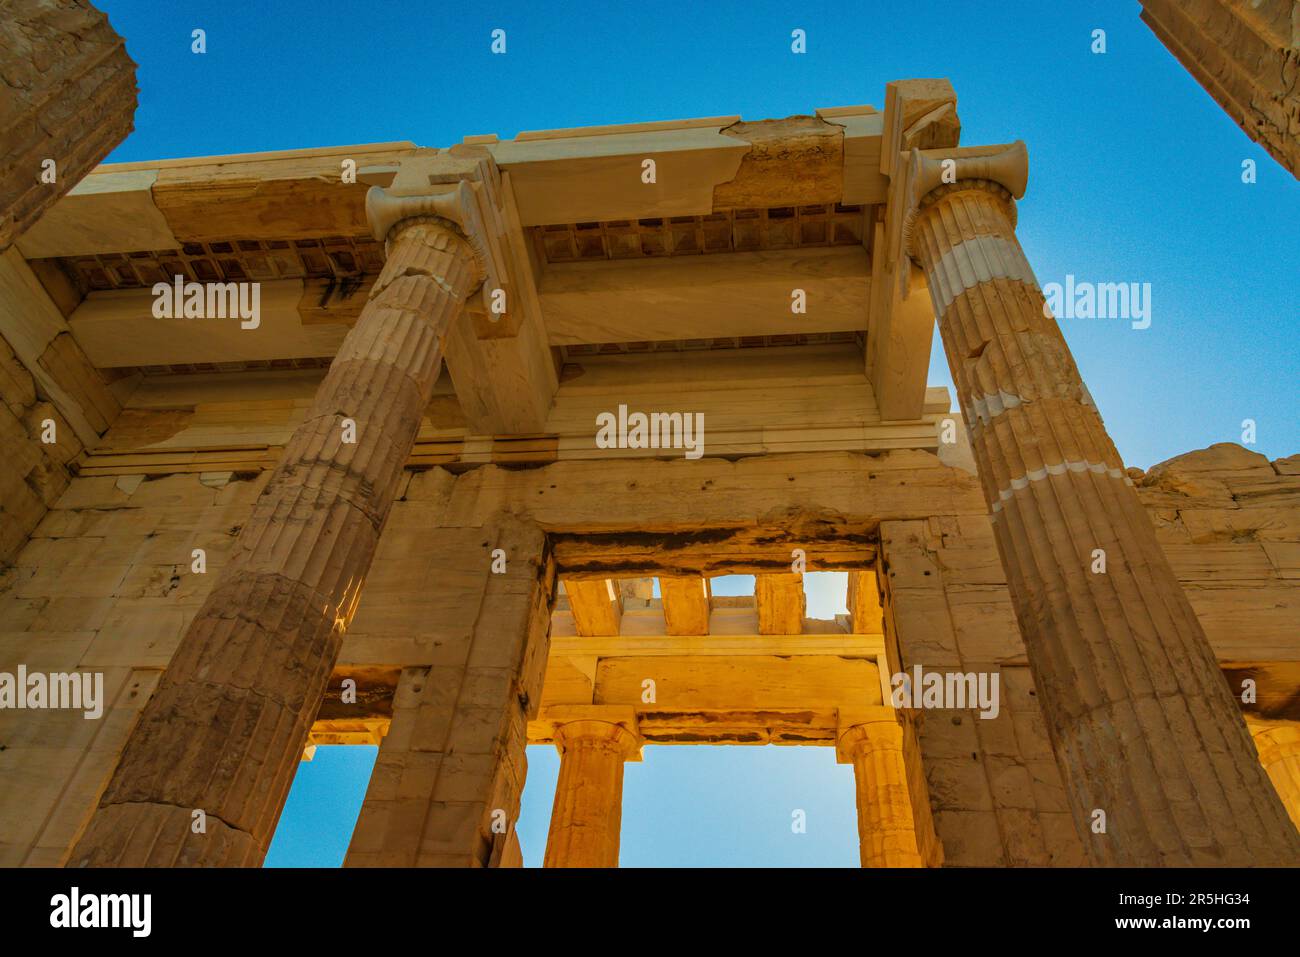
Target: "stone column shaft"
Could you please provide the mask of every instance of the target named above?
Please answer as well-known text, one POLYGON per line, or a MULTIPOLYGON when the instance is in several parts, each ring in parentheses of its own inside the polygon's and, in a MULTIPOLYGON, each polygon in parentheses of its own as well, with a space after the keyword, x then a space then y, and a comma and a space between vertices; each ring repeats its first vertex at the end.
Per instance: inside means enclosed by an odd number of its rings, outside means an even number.
POLYGON ((1300 830, 1300 723, 1291 722, 1282 724, 1252 727, 1252 733, 1260 761, 1279 796, 1296 828, 1300 830))
POLYGON ((904 755, 904 729, 892 708, 876 708, 879 714, 841 731, 837 741, 837 753, 843 763, 852 763, 855 778, 861 865, 865 867, 904 868, 925 867, 925 861, 920 853, 904 755))
POLYGON ((406 219, 389 232, 388 259, 354 328, 350 331, 237 540, 230 562, 198 612, 131 737, 97 811, 71 857, 71 866, 259 865, 265 854, 404 469, 441 367, 441 339, 482 277, 470 245, 443 220, 406 219), (205 833, 193 832, 194 811, 203 811, 205 833))
MULTIPOLYGON (((1095 864, 1124 866, 1255 865, 1300 863, 1300 844, 1251 749, 1248 731, 1220 673, 1211 647, 1163 552, 1061 334, 1015 237, 1012 195, 999 182, 962 176, 960 159, 955 182, 940 186, 934 170, 911 224, 910 251, 926 271, 942 338, 962 406, 1036 686, 1079 829, 1095 864), (1106 572, 1092 573, 1095 548, 1105 551, 1106 572), (1105 813, 1106 833, 1093 833, 1097 810, 1105 813)), ((998 165, 987 158, 975 161, 982 171, 998 165)))
POLYGON ((620 724, 597 720, 576 720, 555 727, 555 740, 562 757, 544 860, 544 867, 576 867, 611 868, 618 867, 624 763, 638 748, 639 738, 620 724))

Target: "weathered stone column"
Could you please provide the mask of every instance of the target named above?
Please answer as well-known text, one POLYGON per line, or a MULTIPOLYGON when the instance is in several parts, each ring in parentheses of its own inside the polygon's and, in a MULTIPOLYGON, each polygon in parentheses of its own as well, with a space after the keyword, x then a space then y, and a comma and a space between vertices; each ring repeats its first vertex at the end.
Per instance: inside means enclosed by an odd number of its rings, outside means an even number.
POLYGON ((895 710, 890 707, 876 707, 853 719, 860 722, 841 728, 835 745, 839 763, 851 763, 854 769, 861 865, 865 867, 913 868, 926 866, 919 847, 904 753, 904 729, 895 710))
POLYGON ((1101 865, 1260 865, 1300 863, 1300 842, 1255 757, 1247 729, 1220 673, 1208 641, 1157 540, 1015 236, 1015 197, 1022 195, 1028 171, 1025 147, 1015 146, 912 153, 907 183, 913 211, 903 239, 926 273, 936 316, 966 422, 1042 707, 1078 826, 1094 862, 1101 865), (1104 552, 1105 572, 1094 574, 1099 550, 1104 552))
POLYGON ((195 617, 156 692, 143 712, 87 831, 71 855, 70 866, 232 866, 261 864, 328 680, 440 369, 442 339, 485 274, 480 258, 453 221, 430 213, 431 201, 422 197, 384 198, 373 189, 368 205, 378 238, 387 237, 388 259, 360 316, 341 346, 306 415, 240 533, 231 560, 195 617))
MULTIPOLYGON (((414 475, 376 558, 374 576, 395 575, 398 582, 410 582, 412 568, 421 569, 429 587, 412 599, 413 614, 385 614, 383 627, 414 638, 431 664, 404 668, 393 698, 391 726, 381 745, 344 863, 350 867, 505 867, 522 859, 515 830, 526 773, 527 723, 537 717, 549 648, 550 609, 556 582, 546 534, 532 522, 515 515, 479 513, 471 491, 451 513, 429 507, 457 496, 449 475, 435 471, 414 475), (445 525, 426 525, 431 510, 445 525), (492 555, 499 550, 506 564, 497 567, 492 555)), ((367 628, 367 601, 363 597, 354 626, 361 633, 367 628)))
POLYGON ((635 719, 621 722, 594 718, 573 720, 556 725, 554 735, 561 762, 544 860, 544 867, 618 867, 624 762, 638 753, 640 739, 635 730, 635 719))
POLYGON ((1254 742, 1259 756, 1260 763, 1265 770, 1296 828, 1300 830, 1300 723, 1287 722, 1283 723, 1250 725, 1254 742))

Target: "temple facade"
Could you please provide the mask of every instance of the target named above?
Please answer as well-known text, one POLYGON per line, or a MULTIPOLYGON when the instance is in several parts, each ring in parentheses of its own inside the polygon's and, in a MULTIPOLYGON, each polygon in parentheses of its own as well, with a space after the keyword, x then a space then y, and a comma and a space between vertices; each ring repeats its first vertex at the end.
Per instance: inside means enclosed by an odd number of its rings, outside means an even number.
POLYGON ((891 82, 882 102, 759 122, 735 116, 469 137, 446 149, 395 143, 99 166, 0 252, 0 675, 14 676, 0 731, 0 866, 256 866, 262 862, 297 768, 317 744, 378 744, 379 754, 346 859, 349 866, 519 866, 516 824, 529 744, 554 744, 561 760, 545 865, 617 866, 624 762, 653 759, 658 747, 737 744, 817 747, 854 770, 863 866, 1300 865, 1300 455, 1277 460, 1225 443, 1140 471, 1121 462, 1016 236, 1016 208, 1030 177, 1023 143, 961 146, 955 91, 944 79, 891 82), (847 571, 847 616, 808 618, 804 574, 847 571), (926 383, 935 329, 957 392, 926 383), (711 578, 755 575, 753 596, 713 596, 711 578))

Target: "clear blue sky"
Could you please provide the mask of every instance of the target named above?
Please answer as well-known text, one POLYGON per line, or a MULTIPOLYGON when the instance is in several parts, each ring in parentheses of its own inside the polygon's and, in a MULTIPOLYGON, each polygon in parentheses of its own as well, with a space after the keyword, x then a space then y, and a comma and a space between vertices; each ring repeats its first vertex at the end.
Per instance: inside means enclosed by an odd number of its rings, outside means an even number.
MULTIPOLYGON (((424 146, 451 146, 466 135, 724 114, 760 119, 812 112, 816 107, 883 102, 887 80, 946 75, 957 89, 965 145, 1025 139, 1030 153, 1030 189, 1020 205, 1019 236, 1040 281, 1150 282, 1153 311, 1150 329, 1135 330, 1122 320, 1062 320, 1065 335, 1126 463, 1144 468, 1186 450, 1240 438, 1243 418, 1257 421, 1257 449, 1272 458, 1298 452, 1300 185, 1236 127, 1139 20, 1137 2, 687 3, 510 3, 451 5, 396 0, 228 3, 98 0, 140 66, 141 100, 134 133, 110 157, 111 162, 409 139, 424 146), (490 54, 490 32, 507 30, 507 55, 490 54), (207 30, 207 54, 190 53, 190 31, 207 30), (790 32, 806 30, 808 53, 790 53, 790 32), (1091 53, 1091 32, 1106 30, 1107 53, 1091 53), (1244 159, 1257 162, 1258 183, 1241 183, 1244 159)), ((629 769, 624 858, 628 863, 853 863, 852 782, 821 749, 661 749, 629 769), (810 834, 791 840, 788 805, 809 808, 810 834), (835 839, 817 843, 819 814, 835 839)), ((523 832, 528 857, 539 855, 543 831, 555 761, 533 749, 523 832)), ((305 766, 280 832, 295 824, 300 795, 330 759, 305 766)), ((952 385, 937 350, 930 382, 952 385)), ((320 860, 292 856, 279 834, 273 860, 320 860)))

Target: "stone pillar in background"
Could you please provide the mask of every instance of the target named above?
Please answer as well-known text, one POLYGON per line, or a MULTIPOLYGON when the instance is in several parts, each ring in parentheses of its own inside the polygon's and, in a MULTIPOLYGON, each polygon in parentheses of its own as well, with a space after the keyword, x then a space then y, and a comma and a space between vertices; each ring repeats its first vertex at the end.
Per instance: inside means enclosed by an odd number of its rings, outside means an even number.
MULTIPOLYGON (((392 723, 380 749, 344 863, 349 867, 509 867, 523 864, 516 828, 526 772, 527 725, 539 709, 549 645, 550 610, 557 581, 545 533, 533 523, 508 515, 440 514, 439 520, 455 517, 459 523, 426 527, 420 517, 428 514, 430 488, 448 473, 424 481, 414 475, 399 517, 376 558, 376 574, 384 574, 384 564, 401 563, 401 582, 425 581, 420 613, 437 620, 403 629, 427 648, 430 666, 404 668, 393 701, 392 723), (499 549, 507 561, 494 570, 491 554, 499 549)), ((367 610, 363 599, 356 626, 364 630, 367 610)))
MULTIPOLYGON (((447 216, 474 197, 464 181, 459 190, 438 198, 407 195, 398 201, 373 189, 367 205, 377 238, 387 238, 386 265, 236 542, 231 560, 192 623, 130 739, 88 829, 71 855, 70 866, 232 866, 260 864, 274 830, 405 466, 440 371, 443 337, 485 275, 481 256, 447 216), (205 832, 191 828, 197 810, 204 814, 205 832)), ((429 178, 411 175, 412 182, 428 191, 429 178)))
POLYGON ((835 750, 839 762, 854 765, 861 863, 862 867, 907 868, 925 867, 926 863, 920 851, 904 753, 904 728, 895 709, 884 706, 870 709, 866 714, 854 716, 855 723, 840 730, 835 750))
POLYGON ((1300 722, 1277 722, 1264 724, 1249 723, 1260 761, 1297 829, 1300 829, 1300 722))
POLYGON ((1142 19, 1196 80, 1252 139, 1265 149, 1294 176, 1300 177, 1300 24, 1300 3, 1295 0, 1142 0, 1142 19))
POLYGON ((1212 649, 1167 560, 1016 238, 1014 197, 1022 196, 1027 176, 1027 152, 1019 142, 1013 146, 912 152, 906 187, 912 207, 903 242, 925 271, 949 364, 961 403, 1034 678, 1078 827, 1096 864, 1122 866, 1257 865, 1300 864, 1300 842, 1253 752, 1248 731, 1219 671, 1212 649), (1105 551, 1105 573, 1093 573, 1098 549, 1105 551), (1105 833, 1093 832, 1098 810, 1105 814, 1105 833))
POLYGON ((618 867, 624 762, 637 755, 641 741, 636 729, 635 714, 617 723, 610 717, 569 720, 555 725, 554 738, 561 760, 544 861, 544 867, 618 867))
POLYGON ((0 252, 4 251, 51 205, 75 185, 132 131, 137 98, 135 65, 105 15, 84 0, 10 0, 0 18, 0 139, 0 252))

